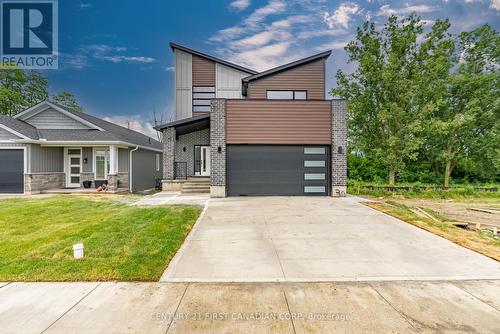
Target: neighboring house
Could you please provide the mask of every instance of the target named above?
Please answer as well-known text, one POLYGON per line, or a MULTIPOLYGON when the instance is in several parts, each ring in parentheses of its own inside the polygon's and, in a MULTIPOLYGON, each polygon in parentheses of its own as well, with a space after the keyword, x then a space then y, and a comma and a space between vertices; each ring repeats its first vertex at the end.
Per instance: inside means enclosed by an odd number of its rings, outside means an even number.
POLYGON ((37 193, 45 190, 63 188, 81 188, 83 181, 92 180, 92 187, 107 182, 109 191, 139 191, 155 187, 155 179, 162 177, 162 147, 160 142, 135 131, 111 123, 82 112, 77 112, 57 104, 45 101, 12 117, 0 115, 0 193, 37 193))
POLYGON ((325 52, 259 73, 243 67, 171 42, 175 58, 175 121, 157 127, 163 134, 163 190, 179 190, 187 177, 210 177, 210 192, 213 197, 245 195, 321 195, 344 196, 346 191, 346 103, 342 100, 326 100, 325 95, 325 63, 331 52, 325 52))

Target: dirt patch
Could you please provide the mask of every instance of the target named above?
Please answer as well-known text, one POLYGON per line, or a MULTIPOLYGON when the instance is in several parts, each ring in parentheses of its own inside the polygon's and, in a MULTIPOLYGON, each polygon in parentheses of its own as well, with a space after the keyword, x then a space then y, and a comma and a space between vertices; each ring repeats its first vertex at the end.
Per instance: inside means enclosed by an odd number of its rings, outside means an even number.
POLYGON ((474 225, 478 223, 496 226, 500 229, 500 214, 482 212, 471 210, 471 208, 492 209, 496 209, 500 208, 500 200, 496 201, 489 201, 489 203, 482 203, 477 201, 467 202, 462 202, 453 200, 427 199, 397 199, 395 201, 410 207, 420 207, 427 208, 437 213, 450 219, 456 221, 466 222, 474 225))

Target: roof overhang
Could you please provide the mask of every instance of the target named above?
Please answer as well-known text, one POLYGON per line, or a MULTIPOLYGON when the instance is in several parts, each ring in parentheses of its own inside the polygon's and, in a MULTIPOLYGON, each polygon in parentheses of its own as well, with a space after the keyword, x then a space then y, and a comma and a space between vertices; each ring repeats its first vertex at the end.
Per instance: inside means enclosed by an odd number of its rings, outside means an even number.
POLYGON ((161 125, 155 127, 156 130, 160 131, 169 128, 175 128, 177 135, 185 134, 200 130, 210 128, 210 114, 205 115, 201 115, 172 122, 161 125))
POLYGON ((238 70, 252 75, 257 74, 258 72, 254 70, 232 63, 216 57, 206 54, 190 48, 171 42, 170 41, 170 46, 173 50, 177 49, 185 52, 199 56, 203 58, 211 60, 217 63, 219 63, 238 70))
POLYGON ((304 65, 308 63, 322 59, 326 59, 330 56, 332 51, 330 50, 305 58, 286 64, 258 73, 249 76, 242 79, 244 84, 250 81, 259 79, 266 76, 278 73, 283 71, 292 69, 292 68, 304 65))
POLYGON ((55 146, 59 147, 61 146, 68 147, 75 146, 73 147, 90 146, 104 146, 115 145, 123 147, 136 147, 147 150, 158 152, 162 152, 162 149, 156 148, 140 145, 135 144, 124 141, 76 141, 59 141, 61 140, 55 141, 45 140, 15 140, 14 143, 31 144, 37 144, 41 146, 53 147, 55 146))

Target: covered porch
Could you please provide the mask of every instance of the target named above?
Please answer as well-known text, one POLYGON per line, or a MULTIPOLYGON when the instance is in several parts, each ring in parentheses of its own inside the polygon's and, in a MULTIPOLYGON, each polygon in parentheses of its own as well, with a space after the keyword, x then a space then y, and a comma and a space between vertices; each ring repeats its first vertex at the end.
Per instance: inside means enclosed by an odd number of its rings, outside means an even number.
POLYGON ((101 186, 108 192, 126 192, 129 188, 129 148, 116 145, 94 145, 82 143, 78 145, 55 146, 51 145, 31 145, 30 152, 30 160, 31 172, 25 173, 25 187, 27 193, 34 193, 38 192, 51 193, 95 192, 101 186))
POLYGON ((185 181, 189 178, 203 177, 205 178, 210 177, 211 169, 210 124, 210 115, 206 114, 185 119, 169 123, 163 127, 164 143, 164 158, 163 189, 167 191, 175 191, 181 189, 185 181))

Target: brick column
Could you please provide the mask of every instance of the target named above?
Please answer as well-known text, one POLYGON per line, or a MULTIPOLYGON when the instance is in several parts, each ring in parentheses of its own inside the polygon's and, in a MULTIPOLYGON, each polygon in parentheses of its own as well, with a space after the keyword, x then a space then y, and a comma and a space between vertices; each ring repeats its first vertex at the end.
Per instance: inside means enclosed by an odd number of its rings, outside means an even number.
POLYGON ((213 99, 211 103, 210 130, 210 165, 210 191, 211 197, 226 197, 226 101, 223 99, 213 99))
POLYGON ((180 191, 182 187, 182 183, 174 180, 175 175, 174 174, 175 149, 176 139, 176 132, 175 128, 171 127, 163 130, 163 170, 162 191, 180 191))
POLYGON ((331 195, 335 197, 341 197, 346 195, 347 175, 347 158, 346 154, 347 146, 347 102, 344 100, 332 100, 332 136, 331 159, 331 178, 332 188, 331 195))
POLYGON ((172 128, 167 128, 163 130, 163 180, 174 180, 174 167, 175 151, 175 147, 176 133, 175 128, 171 127, 172 128))

